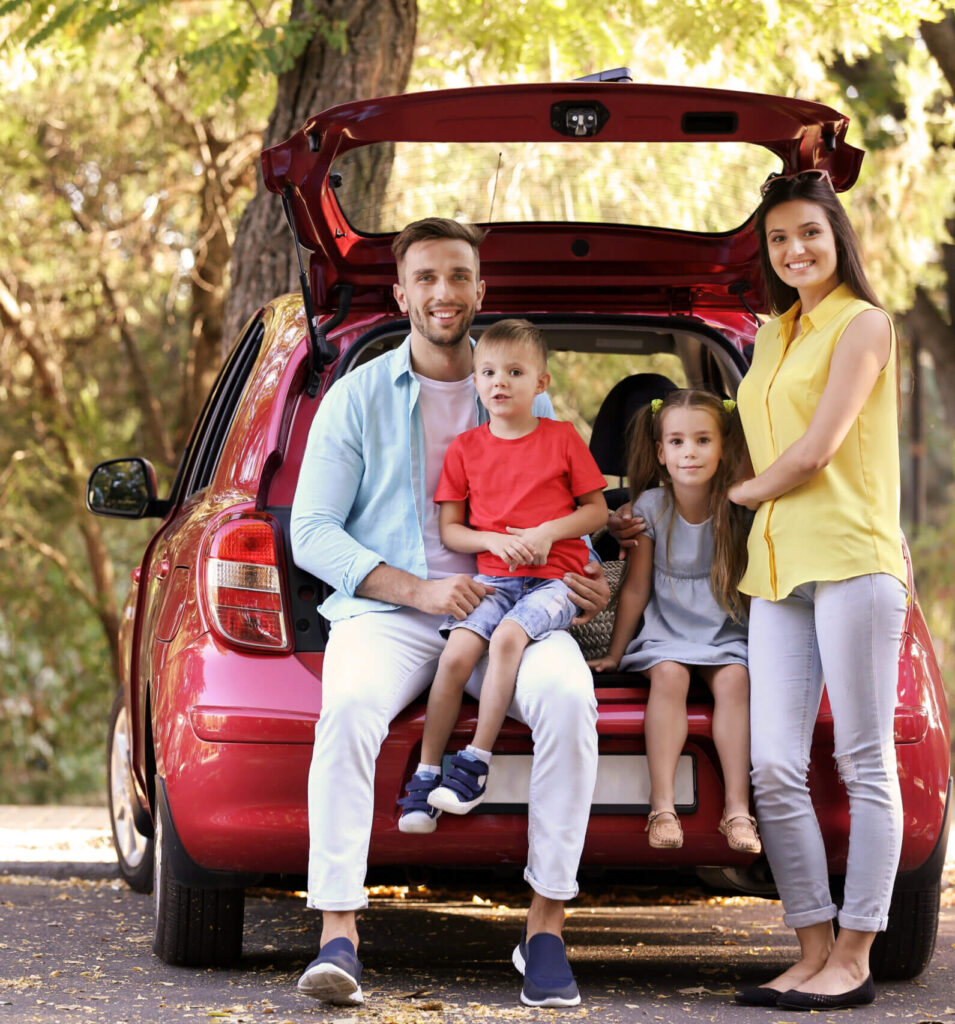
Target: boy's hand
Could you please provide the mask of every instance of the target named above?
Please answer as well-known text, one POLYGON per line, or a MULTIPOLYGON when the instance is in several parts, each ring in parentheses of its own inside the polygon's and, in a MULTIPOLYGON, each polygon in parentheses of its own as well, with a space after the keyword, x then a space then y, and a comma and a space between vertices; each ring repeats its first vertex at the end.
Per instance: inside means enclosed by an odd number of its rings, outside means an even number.
POLYGON ((506 527, 508 534, 515 538, 519 538, 530 553, 530 560, 520 563, 529 565, 542 566, 546 564, 549 553, 553 543, 553 539, 546 527, 546 523, 532 528, 524 528, 506 527))
POLYGON ((488 541, 487 550, 505 563, 512 572, 520 566, 536 564, 534 560, 534 551, 523 538, 511 536, 507 534, 494 534, 488 541))
POLYGON ((615 511, 611 513, 608 522, 608 530, 619 545, 619 551, 618 558, 625 559, 627 549, 637 547, 639 535, 644 532, 646 527, 644 519, 640 516, 632 517, 632 503, 628 502, 615 511))
POLYGON ((601 658, 587 661, 587 665, 593 669, 596 673, 616 671, 619 666, 619 660, 613 658, 609 656, 605 656, 601 658))

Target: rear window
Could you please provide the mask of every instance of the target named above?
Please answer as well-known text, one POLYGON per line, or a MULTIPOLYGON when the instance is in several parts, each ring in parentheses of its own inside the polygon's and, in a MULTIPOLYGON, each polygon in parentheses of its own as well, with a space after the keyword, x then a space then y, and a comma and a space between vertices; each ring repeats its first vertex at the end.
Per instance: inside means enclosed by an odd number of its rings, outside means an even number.
POLYGON ((413 220, 433 215, 481 224, 541 222, 613 224, 676 229, 685 232, 724 233, 737 229, 748 219, 759 202, 759 187, 769 174, 783 169, 779 158, 760 145, 728 142, 623 143, 569 140, 561 142, 488 143, 406 142, 376 143, 342 153, 333 164, 331 181, 344 216, 355 231, 365 234, 394 233, 413 220))

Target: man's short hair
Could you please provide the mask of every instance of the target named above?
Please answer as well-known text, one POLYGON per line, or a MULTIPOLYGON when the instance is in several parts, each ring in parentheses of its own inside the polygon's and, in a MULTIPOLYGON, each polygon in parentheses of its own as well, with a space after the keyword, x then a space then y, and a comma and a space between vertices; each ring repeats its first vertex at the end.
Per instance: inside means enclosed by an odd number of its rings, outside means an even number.
POLYGON ((474 225, 462 223, 447 218, 431 217, 410 223, 394 238, 391 248, 399 269, 410 246, 419 242, 443 239, 460 240, 470 245, 474 251, 476 264, 479 268, 479 247, 488 233, 486 229, 479 228, 474 225))
POLYGON ((548 356, 548 348, 543 333, 527 319, 509 318, 497 321, 489 327, 480 335, 476 344, 476 352, 483 345, 490 347, 502 347, 509 344, 524 345, 534 350, 540 361, 542 370, 546 372, 548 356))

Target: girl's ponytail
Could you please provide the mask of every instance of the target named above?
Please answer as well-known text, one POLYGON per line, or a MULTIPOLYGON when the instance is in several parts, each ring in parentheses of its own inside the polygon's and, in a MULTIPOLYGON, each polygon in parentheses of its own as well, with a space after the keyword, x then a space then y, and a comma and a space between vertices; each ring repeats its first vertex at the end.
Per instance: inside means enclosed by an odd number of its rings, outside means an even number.
POLYGON ((659 464, 657 453, 657 422, 659 414, 654 412, 652 405, 648 404, 638 411, 634 417, 629 428, 627 474, 630 497, 633 501, 644 491, 659 485, 665 473, 665 468, 659 464))

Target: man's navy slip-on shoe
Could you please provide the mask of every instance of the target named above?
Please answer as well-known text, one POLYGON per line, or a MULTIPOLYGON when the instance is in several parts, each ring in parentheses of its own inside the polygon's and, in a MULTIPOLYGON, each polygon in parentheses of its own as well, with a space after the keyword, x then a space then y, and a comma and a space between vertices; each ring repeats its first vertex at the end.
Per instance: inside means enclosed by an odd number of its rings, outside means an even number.
POLYGON ((362 964, 357 958, 355 947, 349 939, 343 937, 331 940, 322 947, 318 955, 308 966, 299 979, 297 985, 298 991, 308 996, 336 1005, 359 1005, 364 1002, 360 986, 362 964))

